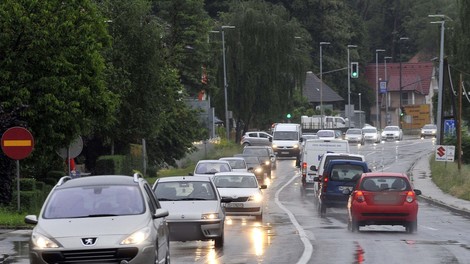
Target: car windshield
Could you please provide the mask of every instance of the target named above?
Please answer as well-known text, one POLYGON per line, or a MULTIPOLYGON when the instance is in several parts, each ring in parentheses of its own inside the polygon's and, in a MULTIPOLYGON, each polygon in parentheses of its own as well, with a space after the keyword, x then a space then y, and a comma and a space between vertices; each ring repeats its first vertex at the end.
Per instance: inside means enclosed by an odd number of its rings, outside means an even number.
POLYGON ((257 181, 256 183, 256 178, 253 176, 241 176, 233 175, 235 176, 230 175, 232 176, 216 176, 214 177, 214 181, 216 185, 217 188, 258 188, 257 181))
POLYGON ((268 150, 263 148, 244 148, 243 150, 243 154, 246 154, 258 156, 269 156, 268 150))
POLYGON ((401 177, 385 176, 379 177, 368 177, 363 180, 360 185, 361 190, 376 192, 379 191, 400 191, 411 190, 409 183, 405 179, 401 177))
POLYGON ((218 200, 214 190, 213 186, 210 182, 200 181, 172 181, 170 182, 159 182, 154 190, 155 194, 159 201, 178 201, 211 200, 218 200))
POLYGON ((425 129, 437 129, 437 126, 433 125, 426 125, 422 128, 425 129))
POLYGON ((226 161, 228 161, 233 170, 234 169, 246 169, 246 162, 245 164, 244 160, 231 159, 227 159, 226 161))
POLYGON ((335 133, 332 131, 319 131, 318 130, 317 135, 319 138, 324 137, 335 137, 335 133))
POLYGON ((350 181, 357 180, 364 171, 363 172, 363 167, 359 165, 347 164, 338 164, 334 165, 331 171, 330 178, 333 181, 350 181))
POLYGON ((361 134, 362 132, 362 130, 349 130, 348 129, 347 134, 361 134))
POLYGON ((275 131, 273 134, 273 140, 298 140, 298 132, 294 131, 275 131))
POLYGON ((139 188, 135 186, 117 185, 108 185, 104 186, 92 186, 76 187, 64 189, 59 189, 53 192, 45 207, 43 218, 49 219, 68 218, 93 217, 106 216, 133 215, 145 213, 145 208, 144 201, 139 188))
POLYGON ((363 129, 363 131, 362 129, 363 133, 377 133, 375 129, 363 129))
POLYGON ((386 127, 385 126, 384 131, 398 131, 399 130, 398 127, 386 127))
POLYGON ((220 172, 227 172, 231 171, 230 165, 229 165, 226 163, 218 162, 220 163, 213 162, 215 163, 205 162, 204 163, 200 163, 198 164, 196 170, 195 168, 195 173, 200 174, 214 174, 220 172))

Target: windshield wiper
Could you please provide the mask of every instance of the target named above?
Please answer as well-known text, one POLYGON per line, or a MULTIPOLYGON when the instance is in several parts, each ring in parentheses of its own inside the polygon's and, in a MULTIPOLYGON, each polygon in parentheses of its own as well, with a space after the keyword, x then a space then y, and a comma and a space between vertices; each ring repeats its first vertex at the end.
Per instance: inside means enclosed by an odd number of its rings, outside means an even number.
POLYGON ((183 201, 199 200, 209 200, 211 199, 201 198, 183 198, 178 200, 183 201))

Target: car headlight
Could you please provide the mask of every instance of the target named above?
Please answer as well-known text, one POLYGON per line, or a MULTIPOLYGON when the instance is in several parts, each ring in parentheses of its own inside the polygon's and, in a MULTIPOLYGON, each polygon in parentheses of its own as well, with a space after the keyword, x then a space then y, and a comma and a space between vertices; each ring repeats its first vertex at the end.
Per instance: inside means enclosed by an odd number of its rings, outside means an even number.
POLYGON ((272 147, 273 149, 277 149, 277 145, 274 145, 273 143, 272 147))
POLYGON ((261 194, 255 194, 257 195, 250 196, 248 200, 248 201, 261 202, 263 198, 261 194))
POLYGON ((32 235, 32 240, 33 244, 42 249, 49 248, 59 248, 58 244, 53 241, 47 237, 43 235, 36 232, 33 232, 32 235))
POLYGON ((268 160, 266 160, 265 163, 265 165, 270 165, 270 161, 268 160))
POLYGON ((264 170, 263 169, 258 167, 255 169, 255 173, 260 173, 264 170))
POLYGON ((208 220, 212 220, 217 219, 219 218, 219 214, 217 213, 206 213, 201 215, 201 219, 208 220))
POLYGON ((292 147, 295 149, 299 148, 299 146, 300 145, 296 144, 292 147))
POLYGON ((145 227, 135 232, 123 240, 122 240, 120 244, 122 245, 126 245, 137 244, 141 243, 147 239, 150 236, 151 230, 149 227, 145 227))

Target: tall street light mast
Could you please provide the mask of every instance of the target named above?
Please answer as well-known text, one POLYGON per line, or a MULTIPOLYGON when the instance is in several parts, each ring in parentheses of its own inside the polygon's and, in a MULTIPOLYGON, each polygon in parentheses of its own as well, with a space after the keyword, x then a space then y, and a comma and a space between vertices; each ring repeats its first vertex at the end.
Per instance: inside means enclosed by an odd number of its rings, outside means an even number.
POLYGON ((328 45, 331 43, 329 42, 320 42, 320 103, 321 121, 321 129, 325 128, 324 127, 324 123, 323 118, 324 118, 323 99, 323 91, 322 87, 323 85, 322 70, 323 72, 322 63, 322 46, 324 45, 328 45))
POLYGON ((379 52, 383 52, 386 50, 382 49, 376 49, 376 126, 379 130, 381 126, 379 123, 379 118, 380 112, 379 105, 378 100, 379 102, 379 89, 378 70, 378 54, 379 52))
POLYGON ((389 105, 388 90, 388 83, 387 66, 387 59, 391 59, 393 58, 389 56, 385 56, 384 59, 384 77, 386 85, 386 91, 385 95, 386 103, 385 105, 386 109, 386 122, 385 126, 389 125, 390 123, 390 119, 388 105, 389 105))
POLYGON ((406 37, 400 37, 399 42, 399 60, 400 64, 399 73, 399 107, 398 120, 398 124, 401 129, 402 127, 401 117, 402 105, 402 61, 401 54, 402 56, 401 47, 401 41, 403 40, 407 40, 410 38, 406 37))
POLYGON ((348 126, 350 129, 351 125, 351 106, 350 99, 351 94, 350 87, 351 69, 350 64, 350 54, 349 49, 352 48, 357 48, 357 45, 347 45, 347 66, 348 72, 347 70, 348 80, 348 106, 346 110, 348 119, 348 126))

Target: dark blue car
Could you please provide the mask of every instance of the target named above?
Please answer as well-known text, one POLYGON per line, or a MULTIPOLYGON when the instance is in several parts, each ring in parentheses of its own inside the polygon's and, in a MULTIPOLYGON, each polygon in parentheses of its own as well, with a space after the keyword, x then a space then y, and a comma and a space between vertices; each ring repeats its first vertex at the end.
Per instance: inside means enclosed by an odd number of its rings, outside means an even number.
POLYGON ((362 174, 366 172, 370 172, 366 162, 350 160, 331 160, 328 164, 321 177, 315 177, 314 181, 319 182, 318 203, 318 210, 321 216, 324 217, 326 213, 326 209, 329 207, 342 207, 346 208, 349 196, 345 195, 344 192, 347 189, 351 191, 362 174))

